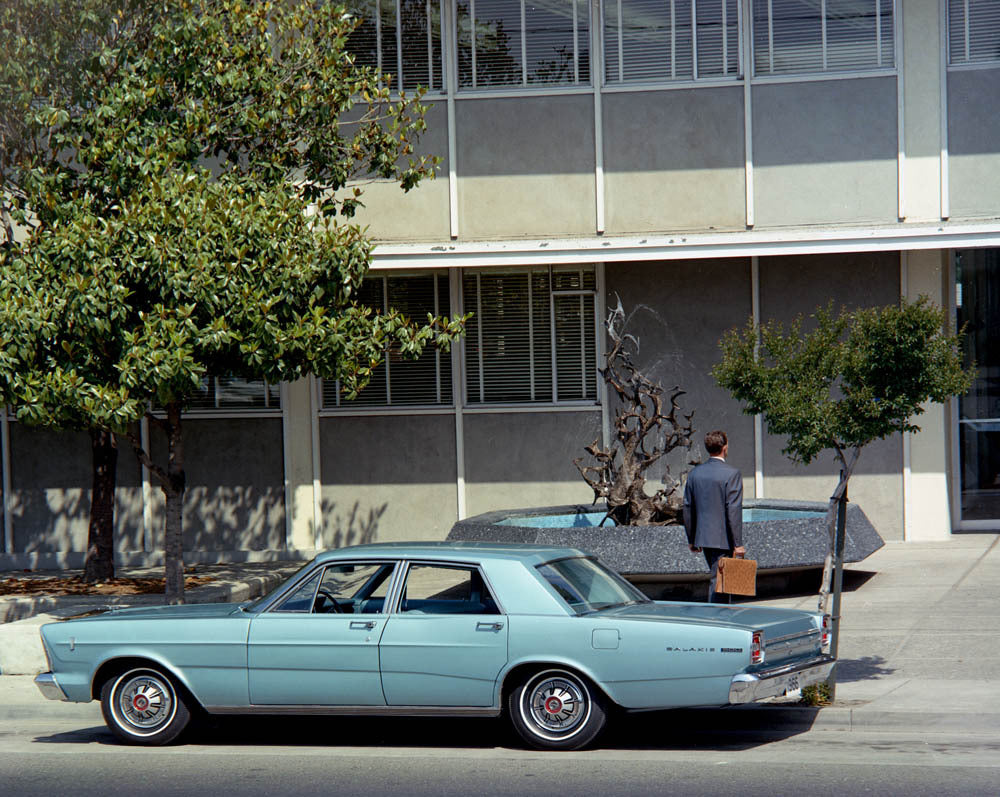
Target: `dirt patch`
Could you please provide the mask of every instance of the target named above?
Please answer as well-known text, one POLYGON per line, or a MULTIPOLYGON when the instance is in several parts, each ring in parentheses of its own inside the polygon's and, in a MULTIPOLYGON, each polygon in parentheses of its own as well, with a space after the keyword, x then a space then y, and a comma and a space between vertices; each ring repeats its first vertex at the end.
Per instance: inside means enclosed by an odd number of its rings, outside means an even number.
MULTIPOLYGON (((0 579, 0 596, 20 595, 43 596, 92 595, 122 595, 163 594, 165 586, 165 578, 132 578, 124 577, 96 583, 86 583, 81 576, 57 577, 9 577, 0 579)), ((185 589, 202 586, 215 580, 210 576, 185 576, 185 589)))

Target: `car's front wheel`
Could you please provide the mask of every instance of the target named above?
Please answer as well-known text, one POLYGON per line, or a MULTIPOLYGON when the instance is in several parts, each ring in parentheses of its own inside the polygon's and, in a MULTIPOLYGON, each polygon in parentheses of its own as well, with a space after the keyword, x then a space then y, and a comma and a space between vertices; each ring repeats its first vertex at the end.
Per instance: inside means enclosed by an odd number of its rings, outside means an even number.
POLYGON ((174 741, 187 726, 191 718, 190 710, 170 676, 154 667, 141 667, 128 670, 106 681, 101 690, 101 701, 102 711, 106 724, 118 739, 128 744, 151 745, 163 745, 174 741))
POLYGON ((508 709, 512 724, 523 740, 533 747, 552 750, 574 750, 585 746, 594 740, 604 728, 606 721, 605 701, 603 695, 583 678, 567 670, 550 669, 531 674, 522 680, 509 696, 508 709))

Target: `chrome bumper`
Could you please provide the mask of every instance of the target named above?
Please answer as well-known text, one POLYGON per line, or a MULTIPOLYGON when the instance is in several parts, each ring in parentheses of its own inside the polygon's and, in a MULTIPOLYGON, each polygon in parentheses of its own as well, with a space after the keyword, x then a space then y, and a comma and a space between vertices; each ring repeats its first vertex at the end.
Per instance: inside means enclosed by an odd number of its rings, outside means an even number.
POLYGON ((806 661, 751 673, 741 673, 732 678, 729 693, 729 704, 743 704, 758 701, 766 698, 780 696, 799 690, 803 687, 822 682, 828 679, 835 665, 834 657, 824 655, 806 661))
POLYGON ((44 697, 51 700, 69 701, 69 699, 58 684, 53 673, 49 672, 45 672, 36 676, 34 682, 38 687, 44 697))

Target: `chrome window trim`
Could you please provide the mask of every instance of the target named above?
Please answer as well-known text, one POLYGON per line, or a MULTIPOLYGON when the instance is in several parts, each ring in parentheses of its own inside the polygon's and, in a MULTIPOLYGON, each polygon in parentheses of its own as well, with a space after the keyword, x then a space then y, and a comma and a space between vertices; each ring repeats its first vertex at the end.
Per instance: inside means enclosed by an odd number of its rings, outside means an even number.
MULTIPOLYGON (((293 592, 305 583, 319 571, 329 566, 339 564, 391 564, 395 565, 393 573, 390 577, 390 586, 387 595, 387 602, 392 595, 393 583, 400 571, 401 559, 389 557, 360 557, 356 558, 347 558, 318 562, 315 567, 303 571, 302 575, 258 611, 254 615, 273 614, 281 614, 296 615, 301 613, 295 612, 281 612, 274 608, 293 592)), ((317 582, 317 589, 321 580, 317 582)))

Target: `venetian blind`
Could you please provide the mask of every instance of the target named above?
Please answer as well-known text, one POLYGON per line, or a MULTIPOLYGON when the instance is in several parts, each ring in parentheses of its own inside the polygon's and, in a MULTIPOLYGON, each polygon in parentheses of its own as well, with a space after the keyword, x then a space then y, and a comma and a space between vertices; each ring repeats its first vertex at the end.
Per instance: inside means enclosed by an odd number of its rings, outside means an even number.
POLYGON ((1000 62, 1000 0, 949 0, 948 15, 949 61, 952 65, 988 62, 1000 62))
POLYGON ((585 0, 459 0, 456 5, 458 84, 460 89, 471 89, 510 86, 589 84, 589 3, 585 0))
POLYGON ((888 69, 894 66, 894 33, 893 0, 753 0, 753 38, 755 74, 803 74, 855 70, 888 69))
POLYGON ((393 75, 392 87, 410 90, 423 86, 432 91, 443 90, 441 30, 441 4, 439 0, 346 0, 347 10, 361 21, 348 39, 347 49, 355 56, 356 63, 378 69, 384 74, 393 75))
MULTIPOLYGON (((383 363, 376 369, 369 383, 353 401, 340 396, 338 381, 326 379, 323 384, 323 407, 327 408, 452 405, 451 355, 429 346, 416 360, 405 358, 396 348, 390 348, 383 363)), ((450 315, 448 277, 440 274, 426 274, 415 276, 366 276, 359 293, 358 302, 381 311, 395 309, 417 323, 425 322, 428 315, 450 315)))
POLYGON ((596 368, 595 280, 594 269, 552 270, 540 268, 513 272, 467 271, 463 277, 464 311, 474 313, 468 324, 464 343, 466 376, 466 400, 470 404, 594 401, 597 397, 596 368))
POLYGON ((738 0, 604 0, 604 15, 605 79, 608 83, 625 82, 655 82, 679 80, 685 81, 740 76, 739 60, 740 44, 738 0))

